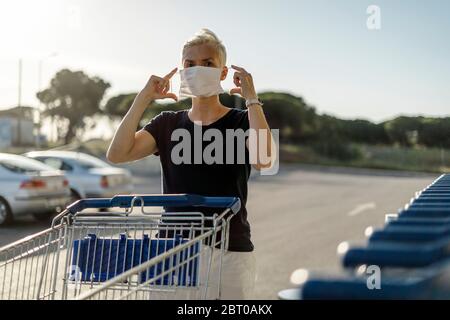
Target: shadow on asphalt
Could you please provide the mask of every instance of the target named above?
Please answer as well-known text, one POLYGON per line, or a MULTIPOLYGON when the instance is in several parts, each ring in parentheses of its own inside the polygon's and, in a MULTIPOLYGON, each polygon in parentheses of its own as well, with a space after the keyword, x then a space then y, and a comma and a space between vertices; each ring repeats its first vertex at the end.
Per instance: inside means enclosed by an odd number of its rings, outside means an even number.
POLYGON ((26 216, 26 217, 17 218, 11 223, 6 226, 2 227, 0 227, 0 231, 1 230, 7 229, 13 227, 17 229, 15 230, 22 228, 28 228, 32 226, 40 227, 41 228, 45 228, 50 227, 51 223, 51 218, 47 221, 38 221, 34 219, 34 218, 30 216, 26 216))
POLYGON ((12 242, 16 241, 29 235, 35 233, 45 230, 51 226, 51 221, 37 221, 32 217, 22 217, 15 220, 9 225, 0 227, 0 248, 12 242))

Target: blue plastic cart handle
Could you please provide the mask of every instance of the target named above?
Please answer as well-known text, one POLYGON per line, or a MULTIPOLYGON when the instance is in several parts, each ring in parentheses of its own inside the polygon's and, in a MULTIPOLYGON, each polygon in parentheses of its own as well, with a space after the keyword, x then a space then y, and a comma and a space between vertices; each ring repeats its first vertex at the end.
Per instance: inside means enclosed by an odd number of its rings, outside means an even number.
POLYGON ((448 218, 420 218, 400 216, 399 215, 398 219, 390 221, 386 227, 393 226, 441 226, 450 227, 450 219, 448 218))
POLYGON ((385 280, 381 277, 381 286, 380 290, 368 288, 367 280, 363 278, 359 279, 353 279, 312 279, 307 281, 302 288, 302 299, 307 300, 326 300, 331 299, 335 300, 342 299, 372 299, 421 299, 434 297, 430 289, 432 284, 432 278, 428 279, 410 281, 394 280, 385 280))
POLYGON ((422 196, 418 198, 413 200, 412 202, 415 204, 434 204, 438 203, 444 205, 442 206, 449 205, 450 205, 450 197, 434 197, 422 196))
POLYGON ((188 194, 138 194, 134 195, 117 195, 111 198, 94 198, 82 199, 75 202, 66 208, 73 214, 74 214, 88 208, 112 208, 116 207, 125 208, 130 208, 135 197, 134 206, 141 206, 141 199, 144 201, 143 206, 150 207, 148 206, 182 207, 202 207, 225 208, 230 208, 233 213, 237 213, 241 207, 241 200, 237 197, 213 197, 188 194))
POLYGON ((446 250, 446 246, 439 242, 435 245, 423 246, 415 245, 399 245, 391 243, 383 247, 381 246, 372 246, 365 248, 353 248, 347 251, 342 260, 343 267, 354 267, 365 264, 368 265, 376 265, 380 267, 403 267, 408 268, 425 267, 448 257, 446 250))
POLYGON ((445 196, 446 194, 450 193, 450 189, 443 189, 433 190, 427 189, 429 190, 425 190, 420 193, 420 196, 437 195, 441 195, 445 196))
POLYGON ((444 207, 446 208, 438 207, 421 207, 423 208, 415 207, 411 207, 411 205, 408 209, 399 211, 399 215, 401 215, 405 217, 411 217, 432 218, 450 218, 450 207, 444 207))
POLYGON ((368 241, 371 243, 382 241, 414 242, 428 242, 435 241, 441 239, 450 235, 450 228, 435 227, 429 228, 419 227, 392 227, 377 231, 373 232, 368 241))

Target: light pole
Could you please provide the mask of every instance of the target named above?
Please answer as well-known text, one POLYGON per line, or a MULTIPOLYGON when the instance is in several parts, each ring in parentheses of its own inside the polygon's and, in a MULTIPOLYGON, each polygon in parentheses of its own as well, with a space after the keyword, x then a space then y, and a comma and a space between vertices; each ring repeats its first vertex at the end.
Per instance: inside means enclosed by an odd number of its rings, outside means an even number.
MULTIPOLYGON (((59 54, 56 52, 54 52, 40 59, 38 65, 38 91, 39 93, 42 89, 42 82, 43 66, 45 61, 53 57, 55 57, 59 54)), ((39 100, 38 105, 38 125, 37 132, 38 138, 36 142, 38 148, 39 146, 40 148, 40 143, 41 123, 41 114, 42 104, 39 100)), ((53 127, 53 122, 52 125, 53 127)))
POLYGON ((22 88, 22 60, 20 57, 18 67, 18 110, 17 133, 17 145, 20 146, 22 141, 21 136, 21 119, 22 115, 21 108, 22 88))

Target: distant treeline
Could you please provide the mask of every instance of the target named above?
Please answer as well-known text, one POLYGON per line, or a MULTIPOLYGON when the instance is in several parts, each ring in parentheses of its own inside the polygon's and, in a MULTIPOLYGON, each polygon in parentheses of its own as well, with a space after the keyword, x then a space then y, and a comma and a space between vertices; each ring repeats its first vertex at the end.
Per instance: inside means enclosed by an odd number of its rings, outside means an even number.
POLYGON ((318 114, 314 108, 306 104, 302 98, 283 93, 268 92, 260 95, 265 101, 264 110, 272 128, 280 128, 280 141, 290 143, 302 143, 312 145, 320 154, 344 160, 358 157, 359 150, 353 144, 384 145, 394 145, 407 147, 418 146, 446 148, 450 149, 450 117, 440 118, 401 116, 379 123, 374 123, 370 121, 361 119, 349 120, 340 119, 326 114, 318 114))
MULTIPOLYGON (((450 148, 450 118, 407 117, 401 116, 384 122, 378 123, 360 119, 352 120, 345 120, 324 114, 318 114, 314 107, 308 105, 302 98, 287 93, 273 92, 266 92, 258 94, 265 103, 264 110, 271 128, 276 128, 280 130, 280 142, 292 144, 309 144, 314 150, 323 155, 343 160, 357 158, 359 150, 352 144, 387 145, 395 145, 409 147, 419 145, 430 147, 450 148)), ((135 94, 117 96, 109 100, 105 107, 105 111, 111 114, 116 113, 120 117, 128 110, 133 101, 135 94)), ((190 100, 186 99, 178 102, 165 104, 153 103, 152 107, 148 109, 142 121, 142 125, 164 110, 178 110, 190 108, 190 100)), ((244 100, 240 97, 223 94, 220 97, 222 103, 228 107, 244 108, 244 100)))

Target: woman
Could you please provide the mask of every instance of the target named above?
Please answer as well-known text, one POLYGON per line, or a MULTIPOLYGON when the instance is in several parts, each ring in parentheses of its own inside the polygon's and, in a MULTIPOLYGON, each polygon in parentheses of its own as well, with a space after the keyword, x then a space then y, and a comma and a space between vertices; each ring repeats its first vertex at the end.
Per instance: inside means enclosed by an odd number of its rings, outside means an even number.
MULTIPOLYGON (((154 118, 141 130, 136 132, 140 120, 145 110, 153 100, 168 98, 178 101, 178 97, 170 91, 170 79, 178 72, 176 67, 164 77, 152 75, 146 85, 136 97, 130 109, 121 122, 112 140, 107 153, 108 160, 113 163, 121 163, 137 160, 152 154, 159 155, 162 164, 164 193, 189 193, 214 196, 235 196, 241 199, 242 207, 238 214, 231 220, 229 246, 223 259, 222 299, 242 299, 253 298, 253 293, 256 271, 253 243, 250 236, 250 226, 247 220, 246 202, 247 198, 247 184, 251 168, 250 159, 253 159, 252 166, 258 170, 270 167, 273 161, 263 162, 259 156, 260 149, 265 150, 270 157, 272 143, 271 134, 260 101, 257 96, 252 77, 244 68, 232 65, 234 72, 233 79, 236 87, 230 90, 230 94, 240 94, 246 101, 247 110, 233 109, 222 105, 218 95, 223 92, 220 82, 226 79, 229 70, 226 64, 226 48, 213 32, 207 29, 203 29, 185 43, 182 53, 182 62, 180 96, 192 98, 192 107, 188 110, 173 112, 163 112, 154 118), (195 135, 195 131, 209 132, 226 136, 227 130, 263 132, 263 134, 250 135, 250 139, 244 139, 245 145, 241 149, 233 143, 233 147, 228 149, 230 139, 225 138, 221 141, 227 146, 223 149, 208 153, 207 141, 201 140, 200 149, 192 141, 187 144, 192 150, 180 152, 180 141, 173 138, 180 132, 195 135), (218 155, 223 151, 222 160, 218 155), (245 161, 239 161, 243 156, 245 161)), ((204 208, 204 214, 212 213, 204 208)))

